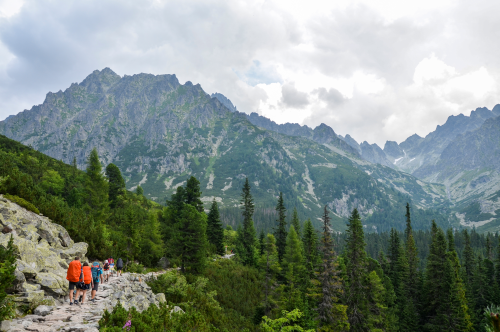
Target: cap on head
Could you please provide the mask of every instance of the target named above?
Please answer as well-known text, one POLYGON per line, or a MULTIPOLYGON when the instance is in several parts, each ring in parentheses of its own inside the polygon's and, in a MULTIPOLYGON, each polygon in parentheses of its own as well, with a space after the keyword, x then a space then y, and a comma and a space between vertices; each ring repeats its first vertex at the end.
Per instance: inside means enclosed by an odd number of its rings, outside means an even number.
POLYGON ((108 259, 107 261, 106 259, 104 263, 108 263, 108 259))

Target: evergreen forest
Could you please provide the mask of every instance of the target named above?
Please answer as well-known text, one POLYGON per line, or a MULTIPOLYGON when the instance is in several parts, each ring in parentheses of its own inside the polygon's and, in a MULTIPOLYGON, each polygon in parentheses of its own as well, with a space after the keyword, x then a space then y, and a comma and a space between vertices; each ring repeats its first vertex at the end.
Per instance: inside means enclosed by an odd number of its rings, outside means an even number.
MULTIPOLYGON (((265 226, 256 228, 255 203, 249 178, 242 185, 238 211, 242 221, 235 228, 222 221, 217 202, 213 200, 208 211, 204 209, 199 181, 191 175, 162 206, 145 198, 141 186, 128 192, 119 168, 113 164, 102 165, 96 148, 89 156, 85 170, 65 164, 0 135, 0 194, 33 212, 40 213, 66 228, 74 241, 89 243, 88 257, 101 259, 110 256, 123 258, 127 271, 142 272, 157 268, 161 257, 173 268, 148 282, 154 293, 165 293, 167 302, 157 307, 153 305, 141 313, 117 305, 112 312, 106 312, 99 323, 101 331, 123 331, 127 322, 129 331, 437 331, 492 331, 497 328, 500 297, 500 238, 498 234, 480 234, 474 229, 443 229, 441 223, 423 219, 424 213, 413 213, 410 203, 401 207, 399 218, 404 227, 380 233, 367 233, 357 209, 352 210, 344 233, 332 232, 331 214, 327 207, 322 208, 321 227, 316 229, 311 220, 304 220, 295 208, 287 208, 286 196, 279 192, 273 205, 275 219, 265 226), (171 313, 172 306, 179 306, 184 313, 171 313), (428 226, 416 229, 415 224, 428 226)), ((0 247, 0 302, 4 301, 15 263, 15 253, 10 244, 8 248, 0 247)))

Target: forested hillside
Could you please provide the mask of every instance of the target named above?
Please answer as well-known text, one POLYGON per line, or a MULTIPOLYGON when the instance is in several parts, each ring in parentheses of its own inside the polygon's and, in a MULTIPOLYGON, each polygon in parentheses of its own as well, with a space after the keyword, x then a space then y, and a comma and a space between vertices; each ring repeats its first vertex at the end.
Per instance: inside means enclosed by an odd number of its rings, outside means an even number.
MULTIPOLYGON (((124 190, 124 181, 118 168, 112 164, 102 168, 96 149, 91 152, 84 172, 4 137, 0 137, 0 193, 31 210, 45 215, 68 229, 72 238, 89 243, 89 257, 101 258, 110 255, 125 258, 128 270, 139 264, 148 267, 157 267, 161 256, 180 271, 169 272, 150 282, 153 291, 165 293, 168 304, 180 306, 185 314, 172 316, 166 306, 152 307, 140 314, 132 308, 128 313, 119 305, 99 321, 103 331, 121 330, 127 321, 138 331, 163 330, 234 331, 279 331, 282 325, 301 331, 487 331, 488 322, 483 319, 484 310, 495 310, 500 297, 500 244, 498 234, 479 234, 474 231, 446 229, 446 217, 440 221, 442 228, 428 215, 413 213, 410 206, 395 212, 405 225, 403 232, 395 231, 365 234, 362 217, 355 208, 349 215, 345 233, 331 232, 331 214, 326 206, 322 207, 321 229, 315 229, 311 221, 302 219, 295 209, 286 209, 289 204, 281 191, 267 210, 273 210, 276 217, 266 231, 255 227, 257 217, 255 212, 260 203, 254 199, 252 183, 246 178, 239 192, 238 210, 242 220, 235 230, 222 222, 216 200, 212 200, 209 211, 205 212, 200 182, 192 176, 161 206, 144 198, 141 186, 134 193, 124 190), (231 260, 219 260, 226 250, 233 250, 236 254, 231 260), (416 223, 425 230, 413 230, 416 223)), ((6 264, 2 248, 0 266, 6 264)))

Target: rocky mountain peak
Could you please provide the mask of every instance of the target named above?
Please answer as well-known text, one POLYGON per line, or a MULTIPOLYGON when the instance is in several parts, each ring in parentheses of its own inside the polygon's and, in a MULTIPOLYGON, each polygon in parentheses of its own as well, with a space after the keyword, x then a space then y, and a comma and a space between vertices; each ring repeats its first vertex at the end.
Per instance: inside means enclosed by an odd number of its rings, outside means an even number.
POLYGON ((333 141, 338 138, 333 129, 329 126, 323 123, 320 124, 320 125, 316 127, 313 131, 313 140, 317 142, 322 144, 329 143, 333 141))
POLYGON ((384 147, 383 151, 390 157, 394 159, 396 159, 400 158, 404 156, 404 152, 402 148, 394 141, 387 141, 384 146, 384 147))

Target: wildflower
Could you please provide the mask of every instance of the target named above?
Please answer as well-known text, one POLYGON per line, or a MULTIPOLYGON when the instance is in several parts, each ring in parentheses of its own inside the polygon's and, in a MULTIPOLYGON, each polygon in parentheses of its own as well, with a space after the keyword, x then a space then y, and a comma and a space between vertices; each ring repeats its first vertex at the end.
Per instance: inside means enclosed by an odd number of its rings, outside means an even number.
POLYGON ((128 320, 124 326, 123 327, 124 330, 126 328, 127 331, 130 331, 131 324, 131 320, 128 320))

